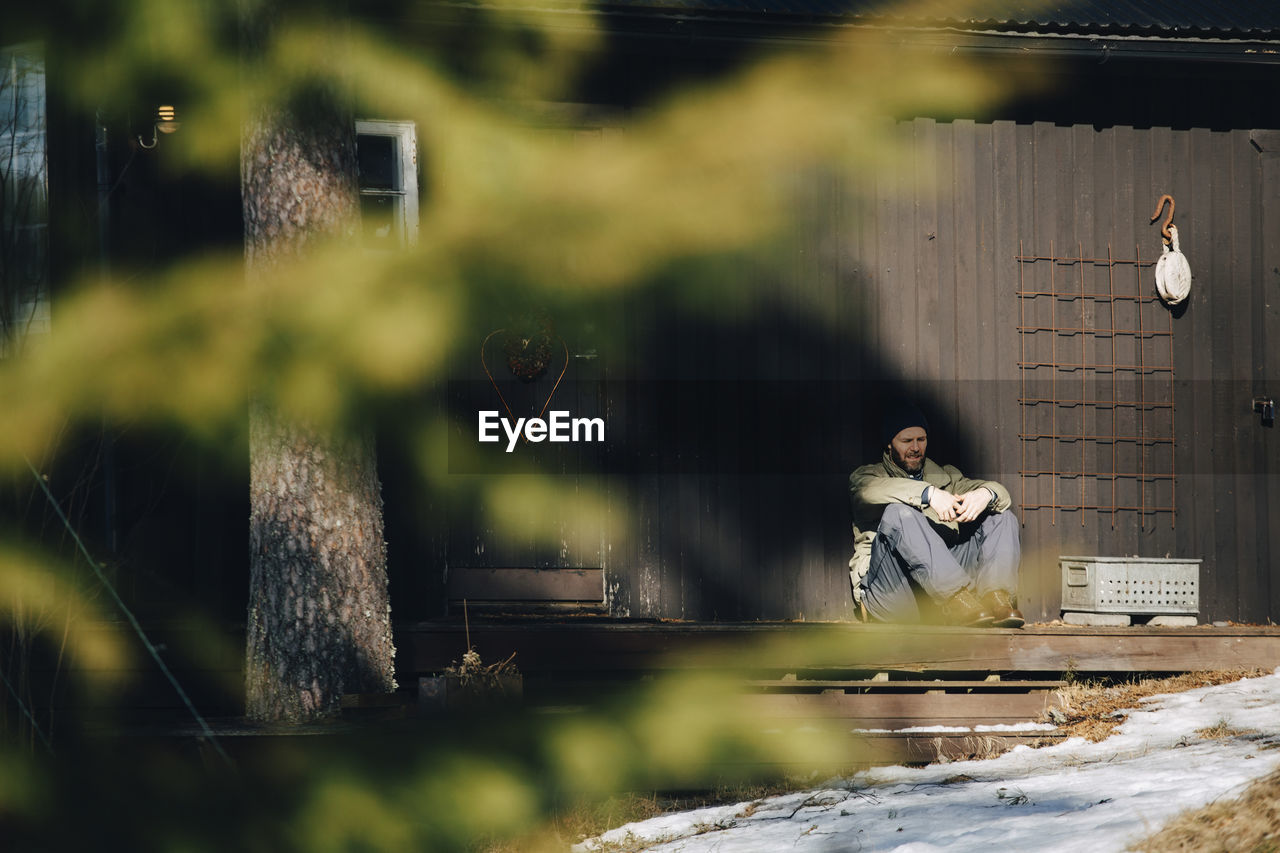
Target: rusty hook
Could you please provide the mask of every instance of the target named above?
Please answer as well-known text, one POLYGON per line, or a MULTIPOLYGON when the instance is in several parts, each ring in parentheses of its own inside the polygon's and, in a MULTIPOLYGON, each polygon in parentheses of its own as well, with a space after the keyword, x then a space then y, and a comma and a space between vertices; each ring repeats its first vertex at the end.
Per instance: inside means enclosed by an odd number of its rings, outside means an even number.
POLYGON ((1152 215, 1151 220, 1153 222, 1158 218, 1167 200, 1168 204, 1168 214, 1162 226, 1161 231, 1166 243, 1170 243, 1172 236, 1169 229, 1173 219, 1175 207, 1175 203, 1173 197, 1169 194, 1164 194, 1159 198, 1155 211, 1152 215))

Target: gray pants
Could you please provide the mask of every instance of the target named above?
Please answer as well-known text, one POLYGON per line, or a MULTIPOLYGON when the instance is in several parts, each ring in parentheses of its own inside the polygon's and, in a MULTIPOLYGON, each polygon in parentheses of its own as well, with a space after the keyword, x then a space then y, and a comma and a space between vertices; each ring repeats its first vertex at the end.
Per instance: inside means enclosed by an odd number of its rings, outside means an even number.
POLYGON ((961 525, 958 537, 947 528, 935 525, 919 510, 904 504, 889 504, 885 508, 873 542, 869 570, 862 580, 863 600, 871 616, 878 620, 894 622, 920 622, 921 616, 912 583, 922 589, 936 604, 944 602, 963 588, 972 585, 979 596, 998 588, 1015 594, 1020 556, 1019 525, 1012 511, 984 514, 978 521, 961 525))

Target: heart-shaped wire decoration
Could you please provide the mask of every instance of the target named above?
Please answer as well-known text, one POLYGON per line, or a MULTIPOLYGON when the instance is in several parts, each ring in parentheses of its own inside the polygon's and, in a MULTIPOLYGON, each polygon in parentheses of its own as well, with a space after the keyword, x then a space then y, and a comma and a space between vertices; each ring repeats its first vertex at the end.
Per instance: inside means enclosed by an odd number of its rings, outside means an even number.
MULTIPOLYGON (((480 357, 482 366, 491 384, 503 405, 509 417, 516 419, 487 363, 486 350, 488 343, 494 336, 504 333, 508 329, 502 328, 490 332, 483 341, 480 348, 480 357)), ((551 390, 536 417, 542 418, 549 406, 566 372, 569 361, 569 355, 567 344, 562 337, 556 336, 563 348, 564 358, 562 369, 551 390)), ((524 442, 528 444, 528 438, 524 436, 522 430, 521 436, 524 442)))

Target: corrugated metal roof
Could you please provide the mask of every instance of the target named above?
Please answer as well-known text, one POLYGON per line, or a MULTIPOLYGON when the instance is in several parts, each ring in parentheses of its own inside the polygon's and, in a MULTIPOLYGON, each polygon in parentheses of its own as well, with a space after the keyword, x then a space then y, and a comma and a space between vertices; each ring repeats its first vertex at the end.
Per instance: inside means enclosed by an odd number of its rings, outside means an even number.
POLYGON ((1280 0, 1083 0, 1049 3, 1019 2, 991 2, 959 3, 952 0, 899 4, 861 0, 602 0, 601 7, 674 11, 833 18, 857 22, 936 27, 956 27, 1019 31, 1094 34, 1154 35, 1173 38, 1190 37, 1269 39, 1280 35, 1280 0))

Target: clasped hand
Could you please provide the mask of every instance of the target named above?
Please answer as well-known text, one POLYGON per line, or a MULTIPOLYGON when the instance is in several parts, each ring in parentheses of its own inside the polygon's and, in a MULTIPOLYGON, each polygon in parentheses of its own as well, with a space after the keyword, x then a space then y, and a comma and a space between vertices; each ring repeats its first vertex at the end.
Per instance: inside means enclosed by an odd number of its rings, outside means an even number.
POLYGON ((929 506, 933 507, 943 522, 970 522, 976 520, 992 501, 993 495, 987 488, 979 488, 958 496, 937 487, 932 487, 929 491, 929 506))

